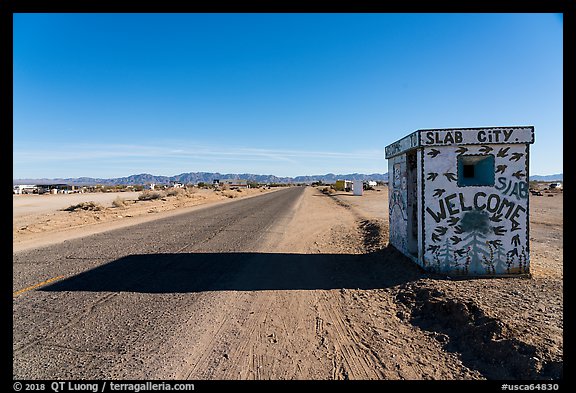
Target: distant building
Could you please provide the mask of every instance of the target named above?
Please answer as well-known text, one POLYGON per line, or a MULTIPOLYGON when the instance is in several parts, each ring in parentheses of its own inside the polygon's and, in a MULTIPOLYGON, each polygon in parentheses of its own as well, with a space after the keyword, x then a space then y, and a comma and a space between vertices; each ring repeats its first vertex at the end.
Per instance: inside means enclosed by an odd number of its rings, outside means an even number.
POLYGON ((146 190, 151 190, 151 191, 155 189, 155 183, 149 183, 151 184, 147 184, 145 187, 146 190))
POLYGON ((219 180, 219 186, 226 185, 231 189, 240 188, 249 188, 248 181, 243 179, 225 179, 223 180, 219 180))
POLYGON ((353 182, 348 180, 337 180, 334 186, 335 190, 340 191, 344 191, 348 192, 352 190, 353 182))
POLYGON ((172 181, 171 183, 170 181, 170 186, 174 188, 183 188, 184 186, 183 184, 178 182, 172 181))
POLYGON ((72 185, 60 183, 56 184, 45 184, 37 185, 38 193, 41 194, 49 193, 52 194, 58 194, 56 193, 65 194, 79 192, 79 186, 72 185))
POLYGON ((13 188, 13 194, 37 194, 38 192, 38 187, 35 185, 14 185, 13 188))
POLYGON ((562 189, 563 187, 562 183, 558 182, 553 182, 555 183, 551 183, 549 186, 550 189, 562 189))

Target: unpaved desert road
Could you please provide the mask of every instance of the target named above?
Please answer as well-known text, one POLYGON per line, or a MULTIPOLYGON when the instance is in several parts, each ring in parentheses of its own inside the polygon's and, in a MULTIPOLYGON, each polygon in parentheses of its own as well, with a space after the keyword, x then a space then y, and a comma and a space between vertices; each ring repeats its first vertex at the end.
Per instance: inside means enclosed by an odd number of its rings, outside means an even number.
POLYGON ((389 248, 370 252, 372 227, 352 210, 311 187, 294 187, 203 209, 13 254, 13 379, 88 379, 267 380, 295 379, 306 380, 351 379, 483 379, 482 373, 466 364, 453 351, 445 350, 437 335, 419 328, 405 317, 391 288, 423 278, 421 272, 389 248))

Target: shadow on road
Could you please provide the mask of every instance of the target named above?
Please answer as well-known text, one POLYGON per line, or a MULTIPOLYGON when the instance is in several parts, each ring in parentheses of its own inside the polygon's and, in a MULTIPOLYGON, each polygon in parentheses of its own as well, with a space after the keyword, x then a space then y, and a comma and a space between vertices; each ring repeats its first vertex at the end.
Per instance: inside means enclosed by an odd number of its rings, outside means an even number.
POLYGON ((195 253, 131 255, 111 262, 42 288, 42 291, 136 292, 149 293, 179 293, 226 290, 245 291, 272 290, 304 290, 349 288, 370 289, 384 288, 423 278, 423 274, 417 266, 393 248, 386 248, 367 254, 307 254, 267 253, 195 253))

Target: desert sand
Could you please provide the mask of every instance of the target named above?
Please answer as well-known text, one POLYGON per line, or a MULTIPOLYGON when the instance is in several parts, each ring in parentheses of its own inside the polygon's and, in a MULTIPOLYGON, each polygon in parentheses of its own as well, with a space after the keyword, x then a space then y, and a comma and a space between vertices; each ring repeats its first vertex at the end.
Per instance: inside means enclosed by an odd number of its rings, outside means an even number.
POLYGON ((175 195, 164 194, 162 198, 151 200, 137 200, 141 192, 123 192, 29 195, 13 195, 13 252, 47 245, 104 231, 136 224, 199 208, 215 203, 225 203, 234 199, 259 195, 265 192, 273 192, 275 188, 269 189, 261 188, 259 189, 227 190, 218 191, 210 189, 183 189, 175 195), (84 202, 94 202, 103 208, 98 211, 85 210, 65 211, 64 209, 84 202), (112 202, 118 198, 125 201, 124 206, 115 207, 112 202))

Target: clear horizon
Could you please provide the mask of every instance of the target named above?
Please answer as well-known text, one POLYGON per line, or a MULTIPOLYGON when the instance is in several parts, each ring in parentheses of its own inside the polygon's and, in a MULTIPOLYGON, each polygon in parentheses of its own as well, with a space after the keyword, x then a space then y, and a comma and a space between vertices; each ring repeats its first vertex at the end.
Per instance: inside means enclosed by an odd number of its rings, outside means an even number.
MULTIPOLYGON (((279 178, 294 178, 307 176, 311 177, 318 176, 322 176, 330 174, 337 175, 351 175, 355 174, 364 175, 372 175, 374 174, 383 175, 388 173, 388 171, 384 172, 362 173, 358 172, 350 173, 338 173, 330 172, 321 174, 321 173, 310 174, 291 176, 279 176, 272 173, 261 173, 239 172, 209 172, 204 171, 200 172, 191 172, 193 173, 219 173, 223 175, 232 174, 247 174, 261 176, 275 176, 279 178)), ((145 175, 173 177, 185 174, 190 172, 185 172, 168 175, 156 175, 153 173, 135 173, 128 175, 108 178, 84 176, 74 177, 34 178, 30 177, 26 178, 13 178, 13 180, 40 180, 67 179, 90 178, 109 179, 124 178, 132 176, 145 175)), ((539 174, 530 174, 530 177, 539 176, 545 176, 564 175, 560 171, 559 173, 539 174)))
POLYGON ((388 173, 383 147, 418 129, 534 125, 536 142, 530 146, 530 176, 563 174, 563 22, 561 14, 377 14, 347 13, 323 14, 83 14, 13 14, 13 178, 116 178, 145 173, 168 177, 190 172, 250 173, 288 177, 325 174, 388 173))

